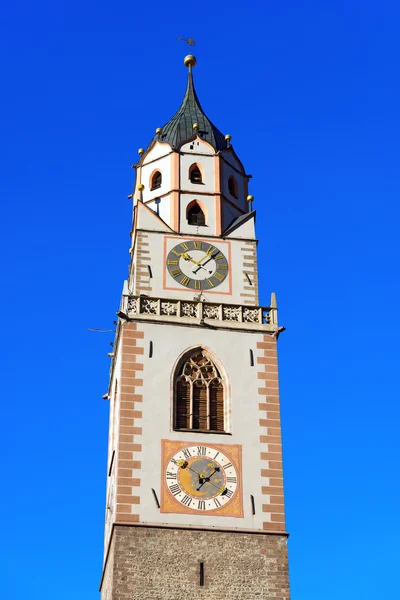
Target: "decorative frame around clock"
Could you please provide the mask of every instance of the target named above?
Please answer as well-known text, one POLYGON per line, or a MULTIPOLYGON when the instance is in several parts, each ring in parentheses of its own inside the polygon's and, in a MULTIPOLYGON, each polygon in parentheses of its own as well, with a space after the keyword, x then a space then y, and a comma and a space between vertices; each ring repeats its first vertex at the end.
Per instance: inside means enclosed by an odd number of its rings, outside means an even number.
POLYGON ((202 517, 207 516, 219 516, 226 517, 243 518, 242 467, 242 446, 235 444, 217 444, 206 441, 182 441, 168 440, 162 439, 161 444, 161 492, 160 513, 168 513, 195 514, 202 517), (215 509, 202 512, 187 507, 173 497, 168 488, 165 477, 167 466, 173 456, 182 449, 202 445, 211 448, 222 453, 231 460, 235 467, 238 477, 238 481, 235 494, 231 501, 224 506, 215 509))
MULTIPOLYGON (((228 274, 223 284, 228 283, 228 291, 223 291, 218 287, 205 290, 208 296, 209 294, 232 295, 232 270, 231 247, 230 242, 218 239, 208 239, 204 236, 192 237, 194 236, 170 236, 166 235, 164 238, 163 263, 163 289, 168 290, 177 290, 183 292, 196 293, 195 288, 188 288, 182 285, 176 285, 172 286, 168 284, 167 277, 167 257, 172 248, 180 243, 184 243, 186 241, 200 241, 206 244, 212 245, 220 249, 227 258, 228 266, 228 274), (174 244, 169 247, 169 240, 174 240, 174 244)), ((201 293, 200 289, 197 293, 201 293)))

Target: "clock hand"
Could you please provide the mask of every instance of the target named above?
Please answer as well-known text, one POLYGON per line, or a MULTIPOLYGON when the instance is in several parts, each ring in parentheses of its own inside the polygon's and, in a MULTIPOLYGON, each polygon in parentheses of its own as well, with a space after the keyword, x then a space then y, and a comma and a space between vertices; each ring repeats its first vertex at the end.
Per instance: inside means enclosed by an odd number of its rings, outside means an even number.
MULTIPOLYGON (((209 482, 210 483, 215 487, 219 487, 215 485, 211 482, 211 478, 215 473, 220 471, 220 469, 219 467, 215 467, 213 472, 211 474, 204 478, 203 479, 200 486, 197 489, 198 492, 204 484, 209 482)), ((199 482, 200 484, 200 481, 199 482)))
MULTIPOLYGON (((205 265, 212 260, 213 260, 218 253, 212 256, 206 255, 202 260, 208 256, 208 261, 207 259, 204 263, 200 264, 203 261, 200 261, 197 263, 199 266, 197 270, 193 271, 194 274, 196 274, 200 268, 204 268, 204 264, 205 265)), ((213 271, 209 271, 210 274, 213 271)))
POLYGON ((195 275, 200 269, 204 269, 210 276, 212 272, 212 271, 209 270, 204 267, 205 266, 200 265, 196 270, 194 269, 192 269, 192 271, 195 275))

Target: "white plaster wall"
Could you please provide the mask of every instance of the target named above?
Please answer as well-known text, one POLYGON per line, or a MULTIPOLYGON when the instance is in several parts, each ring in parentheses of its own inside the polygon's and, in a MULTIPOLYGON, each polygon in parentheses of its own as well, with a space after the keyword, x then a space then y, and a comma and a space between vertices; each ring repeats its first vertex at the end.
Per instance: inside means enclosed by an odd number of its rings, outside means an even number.
POLYGON ((145 163, 168 154, 171 152, 171 146, 167 143, 162 143, 157 141, 153 147, 145 157, 144 162, 145 163))
POLYGON ((266 515, 262 511, 261 486, 266 484, 261 479, 259 408, 258 388, 261 382, 257 377, 257 367, 250 367, 250 349, 256 354, 256 343, 263 340, 262 334, 236 332, 144 323, 140 323, 137 328, 145 332, 145 342, 153 341, 153 358, 144 355, 142 419, 139 425, 143 427, 141 460, 140 513, 141 522, 262 529, 266 515), (195 444, 242 444, 242 473, 244 517, 238 518, 209 515, 163 514, 157 508, 152 495, 151 488, 155 489, 159 497, 161 493, 161 439, 178 440, 195 444), (174 366, 179 356, 188 349, 198 345, 206 347, 218 358, 228 376, 230 389, 231 417, 231 435, 186 433, 173 431, 171 424, 171 377, 174 366), (256 515, 252 515, 250 495, 254 495, 256 506, 256 515))
POLYGON ((228 228, 232 221, 242 215, 242 213, 226 202, 222 201, 222 231, 228 228))
POLYGON ((109 415, 109 432, 107 470, 106 495, 106 508, 105 529, 104 542, 105 548, 107 548, 111 530, 111 526, 115 519, 116 505, 116 469, 117 459, 118 437, 118 430, 117 423, 119 422, 120 408, 120 390, 118 390, 117 397, 114 399, 116 381, 120 382, 121 357, 121 353, 118 353, 112 379, 109 388, 111 392, 109 415), (110 476, 108 473, 113 450, 115 453, 112 470, 110 476), (111 510, 107 510, 107 506, 111 506, 111 510), (112 435, 115 441, 112 444, 112 435))
POLYGON ((199 138, 196 138, 195 140, 186 143, 181 146, 180 151, 184 153, 189 153, 198 154, 196 153, 207 155, 214 155, 215 153, 214 149, 210 145, 199 138))
POLYGON ((223 194, 233 203, 238 206, 243 210, 247 210, 247 205, 245 193, 246 193, 246 180, 244 176, 238 173, 227 164, 223 161, 221 161, 221 189, 223 194), (236 198, 230 194, 228 186, 228 181, 230 176, 234 177, 237 183, 238 187, 238 198, 236 198))
MULTIPOLYGON (((171 195, 161 197, 158 205, 160 218, 167 224, 172 227, 171 218, 171 195)), ((150 202, 146 205, 157 214, 157 204, 154 202, 150 202)))
MULTIPOLYGON (((149 248, 151 255, 152 280, 151 278, 152 297, 170 298, 190 300, 198 295, 198 291, 180 286, 167 271, 165 261, 169 250, 179 243, 191 238, 191 236, 175 236, 148 232, 149 248), (164 241, 166 237, 166 251, 164 256, 164 241)), ((243 258, 244 254, 242 250, 243 244, 242 240, 230 240, 229 245, 231 258, 229 267, 231 275, 231 293, 229 293, 229 284, 228 277, 215 291, 205 290, 204 294, 208 301, 238 304, 243 304, 244 299, 241 294, 246 293, 243 272, 246 270, 243 265, 243 258)), ((201 239, 221 249, 229 260, 228 244, 217 238, 202 238, 196 237, 195 239, 201 239)))
POLYGON ((215 172, 214 157, 207 155, 202 156, 187 154, 180 155, 180 189, 185 191, 204 192, 202 193, 209 192, 213 193, 215 190, 215 172), (201 184, 195 184, 190 182, 189 175, 189 169, 194 163, 198 164, 201 171, 203 180, 201 184))
MULTIPOLYGON (((168 192, 171 190, 171 177, 172 159, 171 161, 172 154, 167 155, 159 158, 153 162, 144 165, 141 170, 141 183, 144 184, 145 188, 143 192, 143 201, 145 202, 168 192), (161 187, 154 190, 150 190, 151 184, 150 177, 155 170, 159 170, 162 175, 162 182, 161 187)), ((139 177, 137 182, 139 185, 139 177)))
POLYGON ((230 164, 234 167, 241 172, 243 172, 243 167, 239 160, 236 158, 232 151, 225 151, 223 154, 224 159, 230 164))

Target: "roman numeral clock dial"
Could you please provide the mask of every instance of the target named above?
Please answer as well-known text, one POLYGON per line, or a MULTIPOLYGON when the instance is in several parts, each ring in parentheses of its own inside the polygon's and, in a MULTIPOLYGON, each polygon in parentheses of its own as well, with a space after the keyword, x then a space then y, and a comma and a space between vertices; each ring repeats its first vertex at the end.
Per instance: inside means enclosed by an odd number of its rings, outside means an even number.
POLYGON ((200 514, 221 514, 221 516, 242 516, 242 510, 240 460, 240 447, 236 446, 182 445, 177 442, 168 442, 164 440, 164 445, 174 444, 164 462, 162 512, 188 512, 200 514))
POLYGON ((169 273, 175 280, 179 284, 187 288, 198 290, 212 289, 220 285, 227 277, 229 268, 227 259, 223 252, 217 247, 208 242, 188 240, 175 245, 168 253, 166 266, 169 273))

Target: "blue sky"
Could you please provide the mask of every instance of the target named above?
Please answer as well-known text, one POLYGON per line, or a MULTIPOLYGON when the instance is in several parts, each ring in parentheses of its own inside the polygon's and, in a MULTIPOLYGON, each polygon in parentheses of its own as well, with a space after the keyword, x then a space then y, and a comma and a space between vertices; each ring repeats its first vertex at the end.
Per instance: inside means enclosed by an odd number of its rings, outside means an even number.
POLYGON ((204 110, 223 132, 231 133, 233 145, 252 177, 251 188, 257 210, 262 303, 268 304, 271 290, 277 293, 281 324, 288 328, 279 341, 288 530, 290 534, 290 568, 293 600, 378 600, 393 596, 393 573, 398 571, 399 444, 398 437, 399 234, 399 5, 390 1, 331 1, 223 3, 111 3, 73 0, 67 3, 20 2, 4 5, 0 39, 2 62, 2 142, 0 150, 2 290, 3 456, 1 511, 3 518, 0 563, 3 569, 2 596, 5 600, 95 600, 101 571, 108 406, 101 398, 107 389, 111 334, 89 333, 87 327, 112 328, 128 263, 132 170, 139 149, 178 108, 187 82, 182 60, 188 49, 176 37, 191 36, 197 40, 195 82, 204 110))

